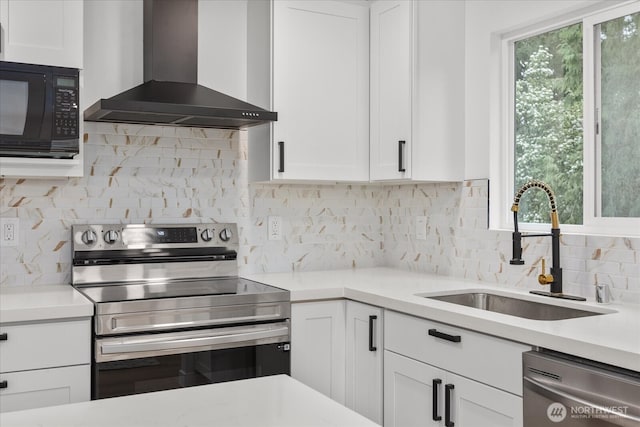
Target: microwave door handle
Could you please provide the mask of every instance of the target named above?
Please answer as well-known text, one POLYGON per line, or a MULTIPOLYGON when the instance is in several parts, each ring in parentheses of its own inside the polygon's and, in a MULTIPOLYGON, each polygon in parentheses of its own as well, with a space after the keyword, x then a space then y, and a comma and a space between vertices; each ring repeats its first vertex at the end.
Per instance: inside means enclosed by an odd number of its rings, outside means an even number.
POLYGON ((248 330, 247 332, 237 331, 212 335, 190 335, 178 336, 161 340, 156 338, 147 340, 141 340, 129 343, 100 343, 101 354, 119 354, 143 352, 172 350, 217 345, 223 346, 229 344, 242 343, 242 342, 286 336, 289 334, 289 326, 274 328, 265 328, 254 330, 248 330))
POLYGON ((561 403, 567 407, 578 406, 589 407, 598 409, 601 413, 605 413, 613 416, 607 418, 607 421, 613 425, 625 427, 631 425, 630 422, 636 423, 640 423, 640 418, 625 413, 612 411, 608 408, 602 405, 574 395, 549 387, 538 381, 532 378, 524 376, 524 387, 555 402, 561 403))

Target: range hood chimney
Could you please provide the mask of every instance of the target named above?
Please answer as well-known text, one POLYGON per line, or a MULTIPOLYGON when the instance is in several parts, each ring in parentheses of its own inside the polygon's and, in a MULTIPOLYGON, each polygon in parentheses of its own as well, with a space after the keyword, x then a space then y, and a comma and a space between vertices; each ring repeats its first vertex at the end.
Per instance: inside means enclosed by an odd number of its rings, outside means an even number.
POLYGON ((277 120, 277 114, 208 88, 197 84, 198 20, 198 0, 144 0, 144 77, 145 83, 107 99, 101 99, 85 110, 84 121, 150 124, 215 128, 240 129, 277 120))

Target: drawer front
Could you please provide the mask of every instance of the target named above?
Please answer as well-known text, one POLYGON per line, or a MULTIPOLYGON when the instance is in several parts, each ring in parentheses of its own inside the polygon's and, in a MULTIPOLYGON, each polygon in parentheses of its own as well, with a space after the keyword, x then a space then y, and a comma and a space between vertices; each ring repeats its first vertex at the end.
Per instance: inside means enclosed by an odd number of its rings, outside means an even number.
POLYGON ((387 310, 385 314, 385 349, 392 351, 429 364, 493 386, 518 395, 522 396, 522 353, 531 350, 529 346, 456 327, 387 310))
POLYGON ((3 338, 0 342, 0 373, 83 364, 88 364, 91 360, 91 324, 90 319, 59 322, 4 325, 0 325, 0 334, 3 338))
POLYGON ((0 382, 4 385, 0 390, 0 412, 5 412, 72 403, 90 400, 90 365, 82 365, 67 367, 0 374, 0 382))

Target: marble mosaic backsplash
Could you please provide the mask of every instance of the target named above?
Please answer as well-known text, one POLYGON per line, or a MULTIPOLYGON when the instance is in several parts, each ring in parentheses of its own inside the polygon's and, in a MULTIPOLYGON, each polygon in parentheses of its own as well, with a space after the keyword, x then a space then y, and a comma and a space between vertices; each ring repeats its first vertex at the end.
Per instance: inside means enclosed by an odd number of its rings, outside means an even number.
MULTIPOLYGON (((85 123, 85 177, 62 179, 0 179, 0 216, 20 218, 20 245, 0 250, 0 286, 69 283, 71 255, 70 230, 72 223, 115 223, 238 222, 240 238, 239 268, 241 273, 385 266, 471 279, 507 287, 536 288, 541 257, 550 258, 550 238, 526 239, 523 254, 525 266, 511 266, 511 233, 487 230, 488 184, 486 180, 467 181, 463 183, 328 185, 306 184, 248 184, 247 157, 250 153, 246 132, 239 131, 171 127, 85 123), (282 217, 282 240, 267 240, 267 220, 272 214, 282 217), (425 240, 415 239, 416 216, 427 216, 427 235, 425 240)), ((573 235, 564 235, 560 238, 565 292, 593 298, 594 283, 609 283, 618 300, 640 303, 640 239, 573 235)))

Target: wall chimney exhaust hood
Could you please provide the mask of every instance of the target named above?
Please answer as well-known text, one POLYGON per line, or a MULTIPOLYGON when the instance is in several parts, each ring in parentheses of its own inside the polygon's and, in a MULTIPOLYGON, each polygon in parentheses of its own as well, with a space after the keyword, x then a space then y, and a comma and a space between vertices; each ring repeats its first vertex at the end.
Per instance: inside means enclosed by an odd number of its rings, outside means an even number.
POLYGON ((144 77, 145 83, 107 99, 101 99, 85 110, 84 121, 149 124, 214 128, 239 129, 271 122, 277 120, 277 114, 208 88, 197 84, 198 0, 144 0, 144 77))

